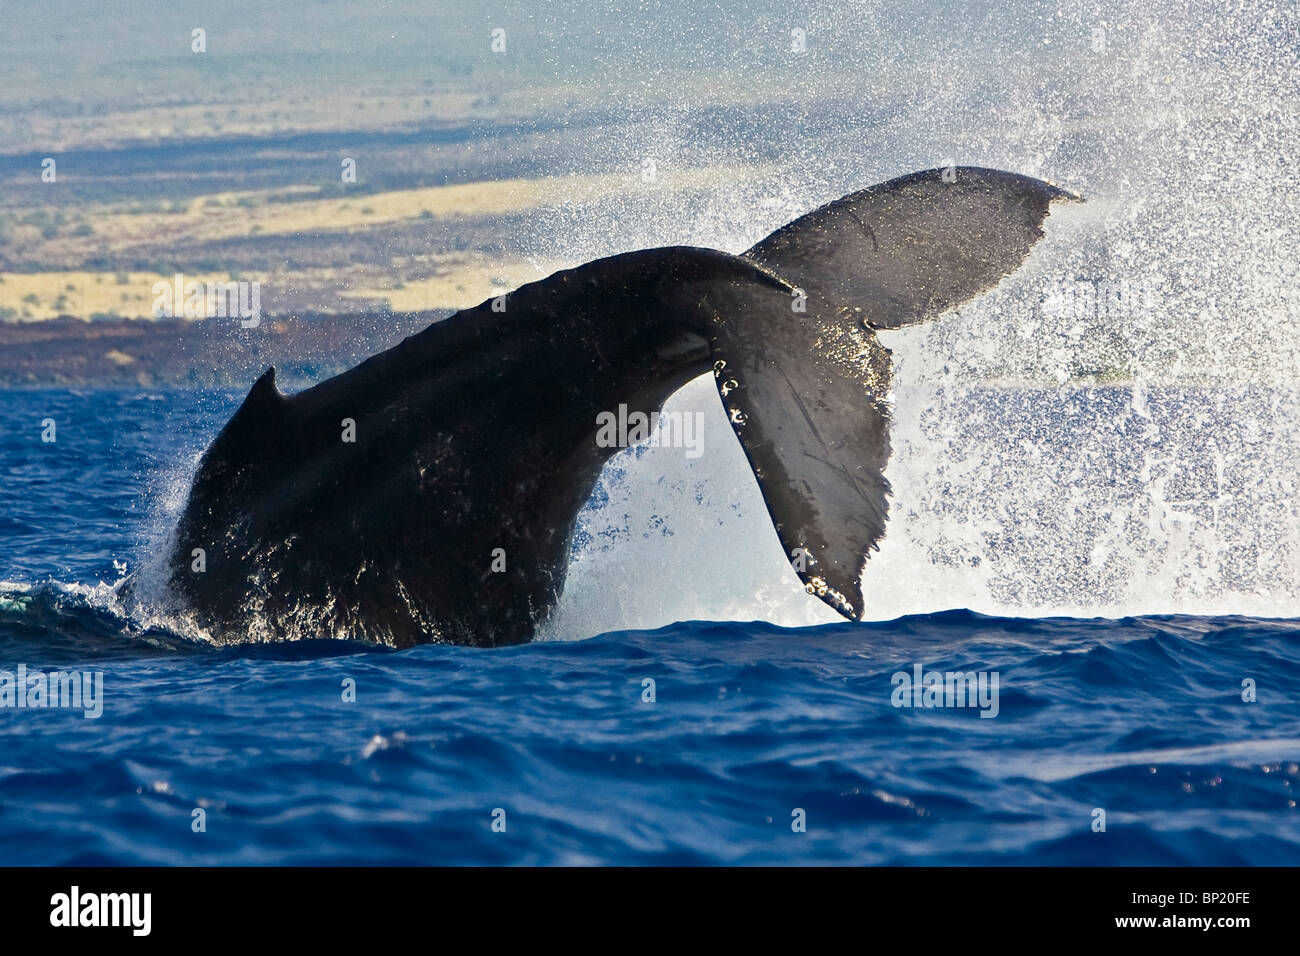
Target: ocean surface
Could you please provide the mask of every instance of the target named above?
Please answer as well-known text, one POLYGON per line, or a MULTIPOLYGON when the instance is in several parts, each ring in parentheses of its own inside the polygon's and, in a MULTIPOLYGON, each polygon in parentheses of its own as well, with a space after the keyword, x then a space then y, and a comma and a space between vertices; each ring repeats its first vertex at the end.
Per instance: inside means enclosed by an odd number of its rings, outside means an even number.
POLYGON ((147 565, 185 493, 189 468, 241 397, 219 392, 0 391, 0 694, 6 672, 101 672, 102 715, 87 718, 83 709, 0 707, 0 847, 8 864, 1300 864, 1300 621, 1188 616, 1096 619, 995 617, 958 609, 883 622, 791 628, 765 623, 697 621, 499 650, 430 646, 397 652, 328 640, 219 650, 159 621, 124 616, 112 589, 127 571, 147 565), (999 683, 989 707, 894 706, 919 699, 895 691, 920 672, 977 672, 999 683), (55 442, 41 441, 46 418, 55 421, 55 442))

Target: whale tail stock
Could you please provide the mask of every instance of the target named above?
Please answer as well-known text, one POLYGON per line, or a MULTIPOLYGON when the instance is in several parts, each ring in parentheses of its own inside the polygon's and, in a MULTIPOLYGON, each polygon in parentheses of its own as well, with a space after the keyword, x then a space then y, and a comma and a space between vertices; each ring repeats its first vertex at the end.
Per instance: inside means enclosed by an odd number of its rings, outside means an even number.
POLYGON ((873 333, 929 319, 994 285, 1021 262, 1040 232, 1051 202, 1071 195, 1035 179, 991 170, 957 168, 953 183, 938 170, 904 177, 839 199, 785 226, 740 256, 685 247, 646 250, 603 259, 557 274, 450 317, 342 374, 290 397, 280 394, 268 369, 204 455, 174 536, 170 564, 172 589, 203 626, 223 639, 281 639, 311 636, 356 637, 402 647, 431 640, 491 646, 527 640, 562 588, 574 520, 614 448, 597 439, 597 416, 620 406, 651 413, 677 388, 710 369, 792 565, 809 590, 852 619, 863 613, 859 579, 865 555, 883 536, 887 504, 889 354, 873 333), (190 559, 204 548, 202 572, 190 559))

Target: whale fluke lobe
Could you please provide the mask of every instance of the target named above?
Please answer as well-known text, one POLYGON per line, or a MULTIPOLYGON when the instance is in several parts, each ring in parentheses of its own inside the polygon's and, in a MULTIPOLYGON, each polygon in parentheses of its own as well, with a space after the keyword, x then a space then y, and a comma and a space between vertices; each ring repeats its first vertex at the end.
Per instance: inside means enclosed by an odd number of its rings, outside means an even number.
POLYGON ((783 226, 743 254, 795 285, 818 295, 833 309, 844 309, 873 329, 895 329, 933 318, 988 289, 1018 266, 1040 236, 1052 201, 1081 201, 1077 195, 1043 181, 1013 173, 972 167, 959 167, 914 173, 840 198, 783 226))
POLYGON ((739 256, 686 246, 647 250, 598 260, 528 285, 439 322, 348 371, 295 395, 282 396, 269 369, 204 454, 175 533, 169 562, 172 589, 197 622, 221 640, 278 640, 311 637, 357 638, 397 646, 436 641, 486 646, 524 642, 553 607, 563 586, 574 522, 607 460, 620 449, 598 439, 598 417, 622 406, 650 414, 684 383, 711 370, 791 563, 810 591, 852 619, 863 615, 859 578, 865 555, 884 535, 887 504, 889 354, 872 332, 928 319, 986 289, 1017 266, 1040 233, 1049 202, 1070 195, 1035 179, 961 167, 951 183, 938 171, 921 173, 853 194, 798 219, 739 256), (199 547, 206 555, 200 571, 189 557, 199 547))

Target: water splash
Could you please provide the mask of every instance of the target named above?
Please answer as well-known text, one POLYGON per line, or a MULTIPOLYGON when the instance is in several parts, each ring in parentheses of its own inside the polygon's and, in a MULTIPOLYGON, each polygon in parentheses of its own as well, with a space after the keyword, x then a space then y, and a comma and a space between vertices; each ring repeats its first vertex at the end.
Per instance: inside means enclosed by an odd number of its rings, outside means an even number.
MULTIPOLYGON (((807 22, 813 47, 877 67, 869 77, 794 57, 770 56, 761 79, 752 60, 720 57, 711 94, 688 95, 689 74, 658 64, 635 89, 606 91, 639 108, 637 121, 612 127, 591 143, 591 162, 604 168, 653 155, 659 169, 748 161, 756 174, 699 196, 662 189, 650 200, 636 184, 601 217, 564 219, 575 260, 640 245, 687 242, 739 251, 793 216, 837 195, 909 170, 954 163, 995 166, 1047 178, 1087 195, 1087 206, 1055 210, 1029 261, 996 289, 932 325, 882 335, 896 357, 892 514, 886 539, 865 570, 868 615, 881 618, 959 606, 1006 614, 1248 613, 1272 616, 1300 615, 1300 521, 1294 504, 1300 461, 1294 382, 1300 369, 1296 144, 1300 139, 1300 17, 1289 3, 1252 4, 1249 17, 1224 5, 1195 1, 1151 5, 1122 2, 1054 8, 1040 4, 848 8, 789 12, 788 22, 807 22)), ((703 460, 690 466, 661 449, 625 458, 603 479, 608 503, 582 520, 599 523, 575 562, 556 628, 589 633, 598 618, 646 627, 685 617, 757 616, 795 625, 821 613, 800 595, 737 451, 710 388, 698 382, 673 400, 707 415, 712 441, 703 460)))

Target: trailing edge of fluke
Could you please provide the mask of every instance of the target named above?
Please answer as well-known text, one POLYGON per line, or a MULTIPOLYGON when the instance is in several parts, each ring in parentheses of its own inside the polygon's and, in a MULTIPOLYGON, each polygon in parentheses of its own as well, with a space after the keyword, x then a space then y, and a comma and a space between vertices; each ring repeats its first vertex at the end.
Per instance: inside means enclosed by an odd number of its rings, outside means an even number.
POLYGON ((1052 202, 1079 198, 1043 181, 1006 172, 966 167, 916 173, 840 198, 788 224, 739 256, 690 246, 645 250, 597 260, 523 287, 434 324, 354 368, 291 397, 279 393, 269 368, 203 456, 169 549, 170 589, 183 611, 218 641, 346 637, 400 646, 436 641, 488 646, 526 642, 555 604, 563 584, 574 522, 613 448, 596 440, 598 415, 623 405, 649 414, 686 381, 709 371, 761 489, 776 532, 806 588, 849 619, 863 616, 860 575, 886 527, 890 360, 874 333, 931 319, 990 288, 1019 265, 1038 238, 1052 202))

